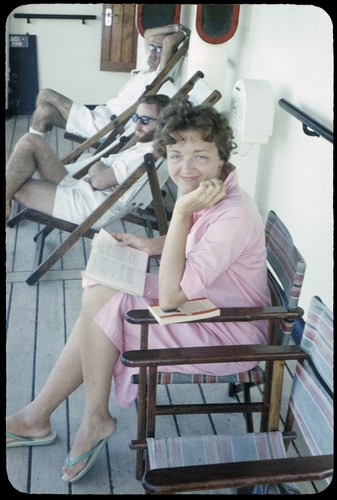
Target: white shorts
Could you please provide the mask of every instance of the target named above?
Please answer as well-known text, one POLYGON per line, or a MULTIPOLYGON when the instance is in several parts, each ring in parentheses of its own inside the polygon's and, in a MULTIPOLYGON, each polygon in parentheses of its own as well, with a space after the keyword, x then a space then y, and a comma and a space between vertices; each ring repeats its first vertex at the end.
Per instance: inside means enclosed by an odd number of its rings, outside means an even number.
POLYGON ((69 116, 66 125, 66 132, 77 135, 81 137, 88 138, 100 131, 105 126, 111 121, 111 111, 106 107, 108 106, 100 105, 96 106, 93 110, 88 109, 85 105, 73 103, 70 109, 69 116))
MULTIPOLYGON (((81 179, 74 179, 69 173, 58 185, 56 189, 53 216, 76 224, 80 224, 112 193, 112 189, 104 190, 95 190, 89 182, 87 176, 81 179)), ((117 202, 91 227, 95 228, 99 228, 107 224, 112 218, 116 217, 120 218, 124 211, 122 206, 117 202)))

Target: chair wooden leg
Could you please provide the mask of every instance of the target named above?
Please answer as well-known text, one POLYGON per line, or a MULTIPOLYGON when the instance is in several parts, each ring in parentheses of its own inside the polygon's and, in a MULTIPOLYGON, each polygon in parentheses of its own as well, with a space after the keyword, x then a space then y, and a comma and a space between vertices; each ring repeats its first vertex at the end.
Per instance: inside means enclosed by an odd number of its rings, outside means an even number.
POLYGON ((237 384, 233 383, 229 383, 228 392, 229 397, 234 397, 237 392, 237 384))
POLYGON ((35 268, 41 264, 43 256, 44 245, 45 239, 45 235, 43 231, 40 231, 36 236, 34 239, 36 242, 35 253, 34 255, 33 268, 35 268))
POLYGON ((282 360, 273 362, 273 370, 272 381, 271 394, 268 418, 268 431, 275 431, 279 429, 280 414, 283 383, 284 373, 285 361, 282 360))
MULTIPOLYGON (((140 368, 139 373, 139 388, 138 392, 137 425, 137 443, 139 444, 145 442, 146 432, 146 395, 147 391, 146 376, 146 368, 140 368)), ((144 449, 141 448, 136 450, 136 479, 141 480, 144 472, 144 449)))
POLYGON ((45 239, 53 230, 54 228, 51 226, 45 226, 44 228, 35 235, 34 240, 36 242, 36 246, 33 265, 33 268, 37 268, 41 263, 43 258, 43 255, 45 239))
POLYGON ((136 453, 136 473, 135 475, 137 480, 141 480, 143 476, 144 472, 144 450, 137 450, 136 453))
MULTIPOLYGON (((137 426, 136 471, 136 479, 141 480, 144 474, 145 466, 144 450, 146 443, 146 423, 147 418, 146 414, 147 406, 147 374, 146 367, 140 367, 139 372, 138 402, 137 415, 137 426)), ((148 345, 148 325, 142 325, 141 328, 140 349, 147 349, 148 345)), ((131 443, 131 448, 133 447, 131 443)))
MULTIPOLYGON (((254 431, 253 416, 251 412, 246 412, 248 413, 245 413, 246 424, 247 432, 253 433, 254 431)), ((252 403, 251 402, 250 387, 250 383, 244 383, 243 386, 244 396, 244 400, 246 404, 252 403)))
POLYGON ((260 432, 268 432, 269 416, 270 411, 271 391, 272 385, 273 367, 273 363, 267 361, 265 365, 265 380, 263 390, 263 410, 261 414, 260 428, 260 432))
POLYGON ((41 235, 43 235, 43 238, 47 237, 55 228, 52 226, 46 226, 36 234, 33 239, 34 239, 34 242, 37 242, 41 235))
MULTIPOLYGON (((228 393, 230 397, 233 397, 240 392, 243 391, 244 397, 244 401, 247 405, 251 403, 250 388, 253 384, 249 383, 245 383, 241 384, 229 383, 228 393)), ((244 415, 246 422, 247 433, 248 432, 254 432, 253 416, 251 412, 246 412, 244 415)))
POLYGON ((151 221, 148 217, 145 216, 146 227, 148 232, 148 236, 151 238, 155 237, 154 236, 154 234, 153 227, 151 221))

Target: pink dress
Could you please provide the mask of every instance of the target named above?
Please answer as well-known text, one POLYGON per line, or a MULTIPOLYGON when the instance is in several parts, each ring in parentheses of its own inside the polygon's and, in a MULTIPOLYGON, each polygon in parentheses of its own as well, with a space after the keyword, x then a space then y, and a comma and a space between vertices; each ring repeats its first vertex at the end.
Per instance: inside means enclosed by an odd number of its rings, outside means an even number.
MULTIPOLYGON (((181 283, 181 287, 188 298, 207 297, 217 306, 228 307, 270 305, 270 296, 267 281, 265 241, 263 222, 255 204, 238 185, 235 168, 226 179, 227 194, 225 198, 213 207, 194 214, 194 221, 187 239, 185 271, 181 283)), ((149 349, 196 346, 207 346, 245 344, 266 344, 268 326, 265 320, 247 323, 225 323, 160 325, 152 325, 149 329, 149 349)), ((137 297, 121 292, 116 293, 97 314, 94 319, 114 345, 122 352, 140 349, 140 327, 129 323, 125 319, 126 311, 133 309, 146 309, 149 304, 158 302, 158 276, 147 274, 144 297, 137 297)), ((115 394, 118 404, 126 409, 137 396, 138 386, 131 383, 131 375, 138 370, 126 367, 119 360, 114 367, 115 394)), ((240 363, 171 367, 162 367, 165 372, 179 371, 186 373, 202 373, 214 375, 223 375, 245 371, 256 364, 240 363)), ((91 282, 85 279, 82 286, 90 286, 91 282)))

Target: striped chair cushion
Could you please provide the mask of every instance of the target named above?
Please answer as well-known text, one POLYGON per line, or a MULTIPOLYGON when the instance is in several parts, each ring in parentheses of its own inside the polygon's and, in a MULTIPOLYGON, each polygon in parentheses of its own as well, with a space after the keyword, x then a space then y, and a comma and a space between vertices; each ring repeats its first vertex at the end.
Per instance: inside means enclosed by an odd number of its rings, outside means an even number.
POLYGON ((318 383, 314 373, 307 362, 304 367, 299 365, 296 368, 292 392, 289 402, 299 426, 302 434, 309 448, 312 455, 329 454, 333 453, 333 399, 322 388, 322 386, 318 383))
POLYGON ((269 262, 282 283, 288 301, 289 307, 297 307, 305 272, 306 264, 303 258, 294 245, 292 238, 289 232, 277 215, 273 211, 269 211, 266 222, 265 231, 266 236, 267 256, 269 262))
POLYGON ((301 344, 301 348, 310 354, 311 359, 320 375, 331 392, 333 389, 333 355, 334 351, 333 342, 333 314, 324 303, 322 303, 318 297, 313 297, 310 306, 304 334, 301 344))
POLYGON ((297 365, 289 404, 299 424, 302 433, 312 454, 316 455, 333 453, 333 318, 332 313, 317 297, 313 297, 310 306, 301 344, 301 348, 310 354, 310 359, 301 364, 297 365))
MULTIPOLYGON (((286 454, 281 432, 263 433, 230 434, 201 436, 191 436, 167 438, 147 438, 150 469, 220 463, 227 463, 268 459, 275 458, 284 458, 286 454)), ((224 490, 203 491, 202 494, 235 494, 237 490, 228 488, 224 490)))
MULTIPOLYGON (((266 245, 268 264, 273 270, 273 274, 277 275, 279 282, 273 277, 269 270, 269 277, 273 282, 282 298, 283 305, 287 307, 297 307, 302 286, 306 267, 306 263, 300 253, 294 245, 292 238, 287 228, 273 211, 269 211, 267 217, 265 228, 266 245)), ((304 326, 300 318, 294 322, 280 321, 277 344, 285 345, 289 343, 291 334, 296 344, 299 344, 302 336, 303 326, 304 326)))
MULTIPOLYGON (((177 372, 170 373, 160 372, 157 376, 157 384, 185 384, 228 383, 247 383, 260 384, 264 383, 264 372, 260 366, 257 366, 249 371, 231 375, 217 376, 201 374, 195 374, 175 373, 177 372)), ((139 375, 133 375, 131 379, 133 384, 139 384, 139 375)))

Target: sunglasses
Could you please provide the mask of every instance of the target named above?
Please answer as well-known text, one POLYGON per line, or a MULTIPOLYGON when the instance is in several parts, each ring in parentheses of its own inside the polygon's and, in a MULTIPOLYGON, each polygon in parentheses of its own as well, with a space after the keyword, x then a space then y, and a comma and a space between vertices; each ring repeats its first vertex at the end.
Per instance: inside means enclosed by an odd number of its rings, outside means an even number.
POLYGON ((138 119, 142 125, 146 125, 148 124, 150 120, 159 121, 155 118, 150 117, 143 115, 144 116, 140 116, 136 113, 134 113, 131 118, 134 123, 137 123, 138 119))
POLYGON ((158 53, 161 53, 162 49, 162 47, 157 45, 151 44, 150 45, 149 43, 148 48, 150 51, 154 50, 158 53))

